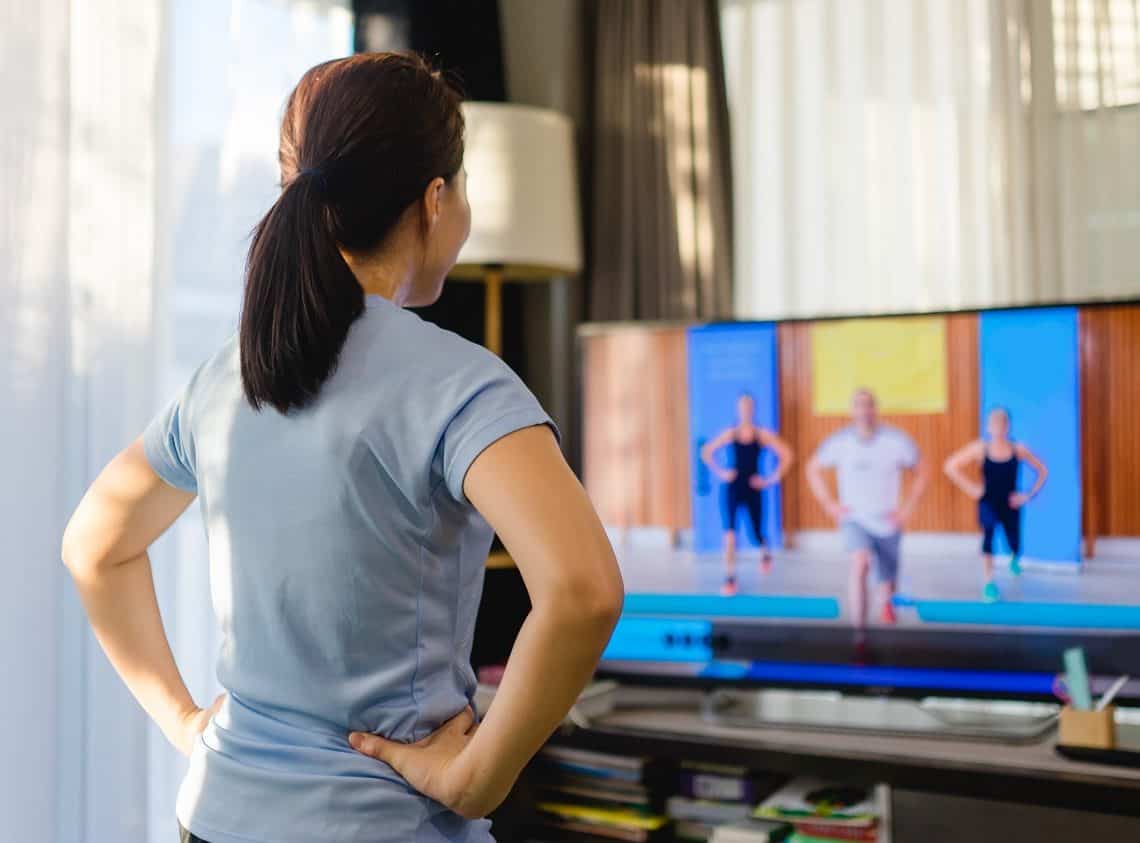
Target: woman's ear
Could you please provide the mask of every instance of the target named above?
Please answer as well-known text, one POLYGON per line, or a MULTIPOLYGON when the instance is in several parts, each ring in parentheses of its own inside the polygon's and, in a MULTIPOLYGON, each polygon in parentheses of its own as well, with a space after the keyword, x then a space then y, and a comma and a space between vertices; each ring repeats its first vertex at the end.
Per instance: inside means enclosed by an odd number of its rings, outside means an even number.
POLYGON ((443 199, 443 192, 445 185, 445 180, 441 177, 435 177, 426 187, 423 198, 426 228, 430 231, 439 220, 442 213, 443 199))

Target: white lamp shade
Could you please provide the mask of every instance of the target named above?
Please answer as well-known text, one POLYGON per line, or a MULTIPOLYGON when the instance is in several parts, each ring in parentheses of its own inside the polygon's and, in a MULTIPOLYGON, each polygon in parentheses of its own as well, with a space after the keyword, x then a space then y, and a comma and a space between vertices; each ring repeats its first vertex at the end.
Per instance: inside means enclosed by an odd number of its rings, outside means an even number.
POLYGON ((569 118, 559 112, 517 104, 470 102, 463 104, 466 126, 465 166, 467 173, 467 190, 472 212, 472 231, 458 258, 457 277, 470 277, 489 265, 502 265, 507 279, 532 280, 577 273, 583 265, 573 125, 569 118))

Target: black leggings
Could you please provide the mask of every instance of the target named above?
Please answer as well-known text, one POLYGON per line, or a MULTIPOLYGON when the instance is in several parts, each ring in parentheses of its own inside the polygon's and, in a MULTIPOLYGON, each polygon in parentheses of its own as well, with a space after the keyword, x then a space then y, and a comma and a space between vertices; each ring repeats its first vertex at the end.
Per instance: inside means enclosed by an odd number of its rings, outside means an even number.
POLYGON ((745 484, 734 482, 724 486, 722 505, 722 517, 724 532, 734 532, 735 528, 738 510, 742 507, 746 509, 756 543, 760 545, 764 545, 762 517, 762 493, 745 484))
POLYGON ((993 545, 996 529, 1000 524, 1012 552, 1016 556, 1020 554, 1021 546, 1021 513, 1019 509, 1014 509, 1007 504, 1000 505, 983 500, 979 502, 979 523, 983 530, 983 542, 982 549, 984 554, 991 555, 994 551, 993 545))

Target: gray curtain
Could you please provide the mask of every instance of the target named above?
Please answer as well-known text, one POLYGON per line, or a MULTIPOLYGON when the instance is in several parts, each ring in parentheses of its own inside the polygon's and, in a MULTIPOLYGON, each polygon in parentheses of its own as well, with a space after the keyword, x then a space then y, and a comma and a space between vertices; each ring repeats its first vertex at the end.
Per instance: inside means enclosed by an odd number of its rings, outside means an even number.
POLYGON ((588 275, 588 311, 591 319, 704 319, 732 315, 732 209, 729 134, 717 0, 601 0, 597 4, 594 38, 594 136, 590 233, 591 257, 588 275))

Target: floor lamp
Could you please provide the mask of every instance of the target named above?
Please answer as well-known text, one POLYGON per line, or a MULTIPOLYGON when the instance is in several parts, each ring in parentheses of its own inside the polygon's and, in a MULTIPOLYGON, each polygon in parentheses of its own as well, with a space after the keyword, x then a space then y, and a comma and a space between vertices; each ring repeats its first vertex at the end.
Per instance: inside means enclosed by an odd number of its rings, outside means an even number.
POLYGON ((451 278, 482 283, 485 290, 484 321, 485 345, 497 354, 502 354, 502 285, 507 282, 544 282, 581 271, 582 257, 579 197, 572 122, 560 112, 517 104, 469 102, 463 105, 466 122, 466 152, 467 188, 472 214, 472 229, 451 278))
MULTIPOLYGON (((469 102, 463 105, 466 124, 465 166, 467 173, 467 188, 472 214, 472 229, 450 278, 481 283, 484 287, 484 345, 496 354, 502 354, 502 286, 508 282, 545 282, 579 272, 583 264, 573 123, 560 112, 517 104, 469 102)), ((491 567, 507 567, 514 564, 504 552, 493 552, 487 563, 491 567)))

